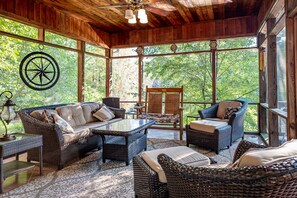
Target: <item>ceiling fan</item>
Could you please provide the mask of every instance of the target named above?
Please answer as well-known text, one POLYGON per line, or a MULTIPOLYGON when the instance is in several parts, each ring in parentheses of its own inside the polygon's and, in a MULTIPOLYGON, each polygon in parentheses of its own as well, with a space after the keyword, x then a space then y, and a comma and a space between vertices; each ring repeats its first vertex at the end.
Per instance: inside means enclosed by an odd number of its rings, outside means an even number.
POLYGON ((170 4, 163 0, 151 0, 151 2, 145 2, 142 0, 129 0, 127 3, 123 4, 118 4, 102 6, 96 6, 99 8, 127 8, 125 11, 125 18, 128 19, 128 22, 133 24, 136 23, 136 15, 137 13, 137 17, 140 21, 140 23, 147 23, 148 21, 146 13, 146 11, 148 11, 158 15, 165 16, 169 15, 171 11, 177 10, 176 9, 176 8, 170 4))

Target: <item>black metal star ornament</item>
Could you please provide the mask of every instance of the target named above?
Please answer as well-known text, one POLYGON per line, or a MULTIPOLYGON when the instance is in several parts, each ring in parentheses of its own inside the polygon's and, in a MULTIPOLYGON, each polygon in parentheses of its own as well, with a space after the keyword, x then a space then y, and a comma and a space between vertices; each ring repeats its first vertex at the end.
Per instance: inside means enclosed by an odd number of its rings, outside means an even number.
POLYGON ((58 81, 60 74, 59 66, 55 59, 51 56, 48 54, 41 51, 39 52, 34 52, 30 53, 24 57, 20 64, 19 69, 19 73, 22 80, 28 87, 34 90, 40 91, 49 89, 53 87, 58 81))

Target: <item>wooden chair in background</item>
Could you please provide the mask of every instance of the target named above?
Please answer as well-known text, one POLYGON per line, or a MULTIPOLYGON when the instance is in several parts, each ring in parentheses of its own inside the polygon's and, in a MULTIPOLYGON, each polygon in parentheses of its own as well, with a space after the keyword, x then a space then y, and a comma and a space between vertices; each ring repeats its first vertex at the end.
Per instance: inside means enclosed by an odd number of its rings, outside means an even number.
POLYGON ((145 102, 144 111, 140 117, 146 119, 152 119, 159 123, 172 123, 174 128, 177 128, 177 124, 179 126, 180 134, 180 138, 182 141, 183 129, 183 87, 179 88, 149 88, 146 85, 146 95, 145 102), (164 103, 162 102, 164 98, 164 103))

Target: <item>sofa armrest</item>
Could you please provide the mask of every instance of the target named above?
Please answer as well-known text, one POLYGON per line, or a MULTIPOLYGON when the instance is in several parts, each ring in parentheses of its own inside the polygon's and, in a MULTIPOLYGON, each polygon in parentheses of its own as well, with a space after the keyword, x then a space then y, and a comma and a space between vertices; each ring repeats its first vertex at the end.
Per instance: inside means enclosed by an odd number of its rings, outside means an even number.
POLYGON ((60 150, 64 144, 64 137, 62 132, 59 126, 55 124, 46 123, 34 118, 26 113, 20 111, 19 114, 20 117, 24 128, 25 129, 25 133, 41 135, 43 136, 43 151, 45 152, 49 152, 53 151, 60 150))
POLYGON ((241 157, 245 152, 251 148, 266 148, 266 146, 262 145, 261 145, 254 143, 244 140, 243 140, 239 143, 238 147, 237 147, 233 157, 233 163, 241 157))
POLYGON ((214 104, 216 105, 212 105, 212 106, 202 110, 199 110, 198 112, 201 118, 201 119, 210 118, 216 118, 217 116, 218 104, 214 104))
POLYGON ((115 116, 115 118, 123 118, 124 120, 125 116, 125 109, 123 108, 116 108, 108 106, 107 107, 114 112, 115 116))

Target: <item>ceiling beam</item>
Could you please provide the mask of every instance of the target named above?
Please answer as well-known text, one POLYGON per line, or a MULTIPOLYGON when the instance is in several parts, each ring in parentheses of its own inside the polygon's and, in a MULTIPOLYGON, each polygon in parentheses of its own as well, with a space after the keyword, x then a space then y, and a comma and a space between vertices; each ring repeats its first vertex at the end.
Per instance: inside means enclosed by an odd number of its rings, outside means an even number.
POLYGON ((218 20, 206 22, 194 23, 177 26, 158 28, 153 29, 135 30, 129 32, 117 33, 111 34, 111 48, 124 47, 138 46, 147 45, 153 45, 171 43, 187 42, 192 41, 207 40, 211 40, 223 38, 241 37, 248 36, 256 36, 258 27, 257 20, 257 16, 247 16, 243 17, 233 18, 222 20, 218 20))

